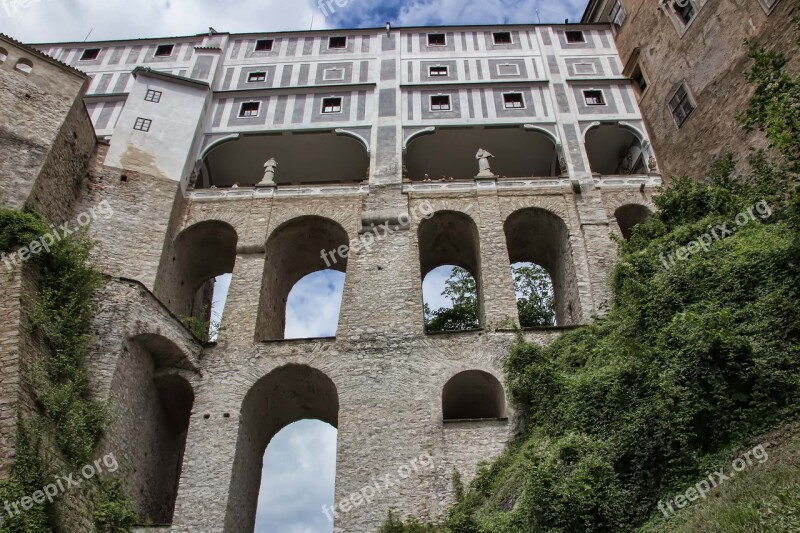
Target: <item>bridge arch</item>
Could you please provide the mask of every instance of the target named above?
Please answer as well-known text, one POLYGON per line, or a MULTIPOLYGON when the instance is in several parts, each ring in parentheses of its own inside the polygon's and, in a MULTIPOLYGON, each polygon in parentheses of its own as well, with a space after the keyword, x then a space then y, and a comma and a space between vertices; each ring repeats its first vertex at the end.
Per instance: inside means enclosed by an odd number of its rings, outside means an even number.
POLYGON ((442 389, 442 416, 445 421, 464 420, 500 419, 507 417, 505 393, 502 385, 498 379, 490 373, 479 370, 468 370, 459 373, 449 379, 442 389))

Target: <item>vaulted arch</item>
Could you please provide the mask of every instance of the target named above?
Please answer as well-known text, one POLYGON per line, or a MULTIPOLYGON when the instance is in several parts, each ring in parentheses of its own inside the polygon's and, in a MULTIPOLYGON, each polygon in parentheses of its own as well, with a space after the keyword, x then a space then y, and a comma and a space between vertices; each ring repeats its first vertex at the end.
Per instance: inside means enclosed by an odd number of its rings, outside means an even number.
POLYGON ((498 379, 488 372, 477 370, 468 370, 454 376, 444 385, 442 393, 442 412, 444 421, 461 420, 497 419, 506 417, 506 406, 505 395, 502 385, 498 379))
POLYGON ((639 204, 626 204, 617 208, 614 214, 616 220, 622 234, 625 239, 630 239, 635 226, 647 220, 652 214, 651 210, 646 206, 639 204))

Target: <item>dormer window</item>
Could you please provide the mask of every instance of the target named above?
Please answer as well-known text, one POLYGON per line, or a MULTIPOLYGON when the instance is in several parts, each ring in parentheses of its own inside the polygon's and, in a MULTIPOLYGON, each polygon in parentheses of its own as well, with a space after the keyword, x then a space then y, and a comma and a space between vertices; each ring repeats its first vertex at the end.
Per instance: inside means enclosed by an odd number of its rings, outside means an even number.
POLYGON ((446 46, 447 44, 446 34, 442 33, 427 34, 427 40, 428 46, 446 46))
POLYGON ((89 49, 84 50, 81 56, 80 61, 93 61, 98 59, 101 49, 97 48, 89 49))
POLYGON ((274 39, 261 39, 256 41, 255 50, 257 52, 268 52, 273 50, 274 43, 274 39))
POLYGON ((154 56, 157 57, 169 57, 173 54, 174 48, 174 44, 169 44, 167 45, 161 45, 157 46, 154 56))
POLYGON ((330 37, 329 42, 328 49, 347 49, 347 36, 340 36, 338 37, 330 37))

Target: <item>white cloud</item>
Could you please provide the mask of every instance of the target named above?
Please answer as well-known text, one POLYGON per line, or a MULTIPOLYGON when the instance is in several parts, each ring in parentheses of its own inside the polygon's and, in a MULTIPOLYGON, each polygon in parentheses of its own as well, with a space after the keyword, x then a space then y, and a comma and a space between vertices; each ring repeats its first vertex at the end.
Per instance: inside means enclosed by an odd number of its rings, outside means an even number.
POLYGON ((325 270, 310 274, 298 282, 290 292, 287 302, 285 339, 301 338, 326 337, 335 335, 338 324, 345 275, 337 271, 325 270))
POLYGON ((314 17, 314 29, 323 29, 327 23, 321 13, 308 2, 277 0, 239 0, 235 2, 215 0, 80 0, 0 0, 0 31, 25 42, 83 41, 91 30, 90 40, 101 40, 192 35, 206 32, 210 26, 221 32, 265 32, 309 29, 314 17))
POLYGON ((322 505, 332 506, 334 501, 335 466, 337 430, 331 426, 318 420, 303 420, 286 427, 273 438, 265 453, 258 507, 255 533, 325 533, 333 530, 333 525, 322 512, 322 505))

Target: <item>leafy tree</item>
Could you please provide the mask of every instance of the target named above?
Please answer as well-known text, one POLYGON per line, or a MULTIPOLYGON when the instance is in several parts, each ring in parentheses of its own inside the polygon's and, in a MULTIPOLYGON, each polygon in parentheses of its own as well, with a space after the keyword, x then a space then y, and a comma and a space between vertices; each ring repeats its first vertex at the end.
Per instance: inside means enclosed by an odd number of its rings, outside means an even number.
POLYGON ((554 296, 552 281, 546 270, 539 265, 529 264, 519 264, 512 267, 517 297, 517 305, 521 327, 546 327, 555 325, 554 296))
POLYGON ((453 302, 453 308, 443 308, 433 311, 428 304, 424 305, 426 328, 427 332, 460 331, 479 328, 477 293, 477 288, 475 280, 467 270, 461 267, 454 267, 450 277, 445 283, 445 288, 442 294, 453 302))

